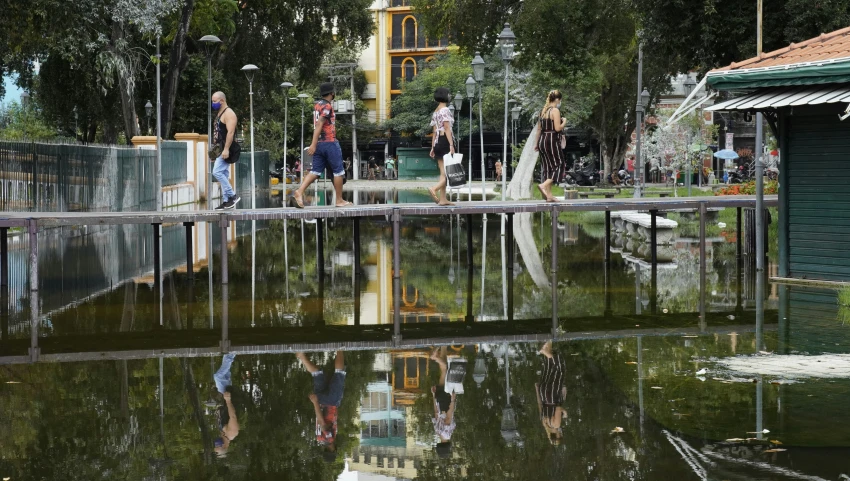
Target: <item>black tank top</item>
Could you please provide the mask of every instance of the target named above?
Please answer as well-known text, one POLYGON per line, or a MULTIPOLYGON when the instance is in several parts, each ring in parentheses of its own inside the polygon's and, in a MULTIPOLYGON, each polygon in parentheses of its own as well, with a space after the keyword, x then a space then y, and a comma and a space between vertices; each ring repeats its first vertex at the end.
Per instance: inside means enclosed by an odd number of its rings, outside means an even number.
POLYGON ((222 112, 216 117, 216 121, 214 127, 214 136, 213 143, 223 148, 224 148, 226 142, 227 134, 228 133, 226 124, 220 119, 229 108, 229 107, 222 112))

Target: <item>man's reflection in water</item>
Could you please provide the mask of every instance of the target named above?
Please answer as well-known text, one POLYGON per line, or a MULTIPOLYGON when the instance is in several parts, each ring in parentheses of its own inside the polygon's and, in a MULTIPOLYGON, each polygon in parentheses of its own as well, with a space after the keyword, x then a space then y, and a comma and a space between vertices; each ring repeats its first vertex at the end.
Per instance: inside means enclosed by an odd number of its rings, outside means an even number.
POLYGON ((308 396, 314 408, 316 419, 316 439, 319 444, 324 447, 324 460, 330 463, 334 462, 336 458, 336 445, 338 410, 343 397, 346 374, 344 362, 344 353, 337 350, 334 363, 335 371, 332 377, 328 380, 322 370, 310 361, 304 353, 299 352, 295 355, 301 362, 307 371, 313 375, 313 392, 308 396))
POLYGON ((434 401, 434 414, 432 421, 436 434, 439 439, 436 449, 437 455, 443 458, 450 456, 451 452, 451 436, 456 427, 454 416, 456 405, 456 395, 454 390, 450 396, 445 390, 447 371, 447 348, 444 346, 433 351, 430 358, 439 364, 440 371, 440 378, 437 385, 432 387, 431 390, 434 401))
POLYGON ((543 356, 542 372, 540 382, 535 384, 538 408, 542 424, 552 445, 559 445, 563 437, 561 425, 562 421, 567 415, 562 406, 566 397, 566 388, 564 384, 565 376, 565 364, 561 354, 552 352, 552 345, 551 341, 544 344, 539 352, 543 356))
POLYGON ((214 375, 214 380, 218 391, 222 396, 224 401, 224 405, 219 405, 216 410, 216 418, 220 432, 220 437, 216 438, 214 442, 214 448, 215 452, 218 457, 225 457, 228 451, 231 442, 239 433, 239 425, 231 397, 232 389, 231 374, 230 370, 235 354, 229 353, 223 356, 220 369, 214 375))

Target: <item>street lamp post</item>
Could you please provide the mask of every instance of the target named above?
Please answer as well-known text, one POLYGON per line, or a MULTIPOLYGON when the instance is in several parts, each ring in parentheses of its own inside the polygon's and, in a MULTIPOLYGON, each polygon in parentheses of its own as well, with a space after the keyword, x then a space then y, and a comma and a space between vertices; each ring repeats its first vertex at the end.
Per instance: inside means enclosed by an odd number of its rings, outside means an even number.
POLYGON ((485 72, 485 63, 479 52, 477 52, 471 64, 475 81, 478 86, 479 134, 481 157, 481 171, 482 193, 482 200, 486 202, 486 174, 483 138, 483 83, 485 72))
POLYGON ((28 115, 29 104, 30 96, 26 91, 23 91, 20 96, 22 109, 23 109, 24 117, 23 135, 25 142, 27 139, 28 115))
POLYGON ((469 136, 468 140, 469 144, 469 157, 468 162, 469 168, 468 177, 469 175, 468 188, 469 201, 472 201, 472 188, 473 176, 472 172, 473 168, 472 159, 472 102, 475 96, 476 83, 471 74, 469 75, 465 83, 467 97, 470 103, 469 114, 469 136))
POLYGON ((287 170, 288 131, 288 111, 289 89, 293 87, 293 84, 289 82, 283 82, 280 86, 284 89, 285 107, 284 132, 284 149, 283 178, 283 185, 284 199, 285 201, 286 189, 286 178, 285 174, 287 170))
MULTIPOLYGON (((217 36, 211 35, 204 35, 199 41, 203 43, 207 59, 208 67, 208 93, 206 101, 208 108, 208 130, 207 149, 209 152, 212 142, 212 111, 208 104, 211 102, 211 58, 215 44, 222 42, 217 36)), ((207 208, 212 209, 212 187, 211 174, 208 174, 206 180, 206 186, 207 208)), ((209 162, 206 164, 209 166, 209 162)))
POLYGON ((305 99, 309 98, 309 95, 301 93, 296 96, 300 100, 301 106, 301 129, 300 152, 300 158, 301 160, 299 164, 299 184, 303 182, 304 158, 303 156, 304 152, 304 105, 305 99))
MULTIPOLYGON (((460 136, 460 128, 459 123, 463 101, 463 97, 460 91, 458 91, 453 99, 453 104, 457 113, 458 118, 457 121, 458 124, 457 129, 457 135, 460 136)), ((453 135, 453 139, 457 142, 459 148, 459 141, 457 137, 453 135)))
POLYGON ((256 182, 255 175, 255 154, 254 135, 253 112, 253 78, 255 73, 258 69, 257 65, 247 64, 240 69, 245 73, 246 77, 249 82, 249 94, 250 116, 250 131, 251 153, 250 181, 251 191, 251 208, 256 209, 256 203, 255 186, 256 182))
POLYGON ((508 23, 505 23, 503 30, 498 37, 499 41, 501 58, 505 66, 505 87, 504 110, 503 139, 502 171, 501 188, 501 200, 505 202, 506 196, 506 176, 505 174, 507 162, 508 135, 509 95, 509 78, 510 64, 513 58, 514 52, 514 47, 516 38, 508 23))
POLYGON ((151 132, 150 125, 150 121, 152 113, 153 106, 149 100, 148 100, 144 106, 146 114, 147 120, 147 133, 149 136, 151 132))
POLYGON ((643 93, 646 89, 643 89, 642 80, 643 57, 642 46, 643 44, 640 33, 638 34, 639 40, 638 83, 637 87, 638 99, 636 109, 636 126, 635 155, 635 163, 634 170, 635 174, 634 185, 634 197, 639 199, 642 195, 641 190, 643 182, 641 175, 641 145, 642 123, 645 106, 643 102, 643 93))

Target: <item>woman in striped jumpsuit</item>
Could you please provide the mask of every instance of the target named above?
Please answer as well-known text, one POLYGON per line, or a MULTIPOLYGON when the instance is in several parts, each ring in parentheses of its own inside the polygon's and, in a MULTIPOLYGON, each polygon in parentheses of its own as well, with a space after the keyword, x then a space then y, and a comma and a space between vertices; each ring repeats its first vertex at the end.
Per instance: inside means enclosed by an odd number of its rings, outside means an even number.
POLYGON ((565 374, 565 362, 560 354, 552 352, 552 342, 546 342, 539 352, 544 356, 540 382, 535 384, 539 412, 542 424, 549 440, 554 445, 559 445, 563 436, 561 425, 563 420, 567 417, 566 412, 562 406, 566 399, 565 374))
POLYGON ((537 185, 545 201, 554 202, 557 200, 552 196, 551 189, 553 184, 559 181, 565 164, 564 154, 561 145, 561 138, 567 120, 562 118, 559 111, 562 95, 558 90, 553 90, 548 94, 546 104, 543 108, 539 117, 539 126, 535 149, 540 152, 542 163, 542 173, 541 177, 542 183, 537 185))

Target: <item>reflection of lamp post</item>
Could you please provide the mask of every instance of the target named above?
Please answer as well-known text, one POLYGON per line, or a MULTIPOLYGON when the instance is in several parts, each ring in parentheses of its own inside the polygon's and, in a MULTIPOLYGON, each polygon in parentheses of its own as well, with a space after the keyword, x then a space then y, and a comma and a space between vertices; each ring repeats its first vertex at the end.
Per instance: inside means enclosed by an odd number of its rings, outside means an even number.
POLYGON ((483 353, 479 353, 476 359, 473 372, 473 379, 478 387, 480 388, 481 384, 485 380, 487 371, 483 353))
POLYGON ((152 113, 153 106, 149 100, 148 100, 144 106, 146 114, 147 120, 147 134, 150 135, 150 121, 152 113))
POLYGON ((469 136, 468 140, 469 144, 469 157, 468 162, 469 168, 468 177, 469 175, 468 186, 469 201, 472 201, 472 182, 473 176, 472 172, 473 168, 472 159, 472 102, 475 96, 476 83, 471 74, 469 75, 465 83, 466 93, 470 103, 469 116, 470 116, 469 129, 469 136))
POLYGON ((247 64, 240 69, 245 73, 246 77, 249 82, 250 126, 251 158, 250 178, 251 194, 251 207, 252 209, 256 208, 256 204, 255 185, 256 181, 255 174, 255 154, 254 135, 253 112, 253 81, 254 75, 258 68, 256 65, 251 64, 247 64))
POLYGON ((475 81, 478 85, 479 127, 479 135, 481 154, 481 171, 482 193, 482 201, 486 201, 486 193, 485 174, 486 174, 484 153, 483 124, 483 83, 485 72, 485 62, 478 51, 471 64, 475 81))
POLYGON ((304 105, 305 99, 309 98, 309 95, 302 93, 296 97, 300 99, 301 107, 301 132, 300 151, 299 158, 301 159, 299 167, 299 183, 303 183, 304 157, 303 159, 304 149, 304 105))
POLYGON ((293 87, 293 84, 289 82, 284 82, 279 86, 284 89, 285 107, 284 132, 284 167, 283 171, 284 175, 284 198, 285 194, 286 179, 285 174, 287 170, 287 161, 288 139, 288 111, 289 89, 293 87))
POLYGON ((499 355, 504 355, 506 384, 506 405, 503 409, 500 430, 503 438, 508 445, 522 445, 520 435, 517 429, 517 419, 516 414, 510 403, 511 396, 509 370, 511 353, 507 345, 502 345, 496 354, 499 355))
POLYGON ((508 130, 509 100, 509 77, 510 63, 513 58, 515 41, 516 39, 515 35, 510 28, 508 23, 505 23, 504 28, 498 37, 499 41, 501 58, 505 66, 505 88, 504 111, 503 138, 503 146, 502 165, 503 170, 501 190, 501 198, 503 202, 506 197, 506 176, 504 173, 507 162, 508 130))

